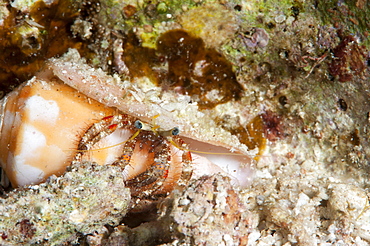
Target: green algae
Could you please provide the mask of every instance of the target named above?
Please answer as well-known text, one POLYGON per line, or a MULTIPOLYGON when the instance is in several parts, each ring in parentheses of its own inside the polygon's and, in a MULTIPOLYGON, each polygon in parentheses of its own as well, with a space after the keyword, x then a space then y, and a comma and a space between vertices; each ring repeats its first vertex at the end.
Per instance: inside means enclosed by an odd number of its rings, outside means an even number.
POLYGON ((337 28, 345 30, 349 33, 356 34, 360 35, 362 44, 369 46, 370 42, 368 36, 368 31, 370 28, 370 17, 369 13, 370 9, 370 2, 361 0, 355 1, 346 1, 330 0, 328 1, 321 1, 317 2, 317 8, 324 25, 336 26, 337 28))

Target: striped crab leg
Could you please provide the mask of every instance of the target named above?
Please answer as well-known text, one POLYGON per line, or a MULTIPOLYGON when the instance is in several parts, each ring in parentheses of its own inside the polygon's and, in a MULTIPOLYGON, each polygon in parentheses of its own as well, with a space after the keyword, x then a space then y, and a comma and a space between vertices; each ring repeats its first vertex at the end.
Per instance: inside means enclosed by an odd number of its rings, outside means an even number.
POLYGON ((127 186, 131 187, 133 195, 140 198, 149 198, 154 199, 159 195, 165 194, 175 186, 185 186, 191 178, 192 173, 192 169, 191 165, 192 161, 191 154, 186 148, 187 146, 181 138, 177 136, 179 130, 175 128, 165 132, 143 131, 138 137, 138 142, 143 142, 147 145, 150 144, 150 152, 154 152, 153 162, 146 171, 127 182, 127 186))
POLYGON ((190 180, 193 173, 192 162, 192 156, 190 150, 189 152, 187 148, 188 146, 187 145, 180 137, 176 136, 172 136, 169 140, 173 146, 183 151, 182 158, 182 170, 181 177, 178 184, 181 185, 186 185, 189 180, 190 180))
POLYGON ((105 137, 113 133, 116 129, 124 127, 134 129, 134 123, 136 120, 135 118, 125 114, 121 114, 117 115, 109 116, 103 118, 102 120, 94 124, 86 131, 84 135, 81 139, 78 148, 80 150, 87 150, 89 149, 98 142, 105 137))
POLYGON ((121 114, 117 115, 109 116, 103 118, 102 120, 96 123, 89 127, 81 138, 77 148, 77 153, 74 158, 74 161, 82 161, 82 155, 87 151, 92 149, 94 145, 104 138, 108 136, 113 133, 116 129, 121 128, 126 128, 132 130, 137 129, 133 126, 136 119, 135 118, 125 114, 121 114))
POLYGON ((171 163, 171 152, 170 148, 169 143, 164 137, 156 135, 152 132, 148 131, 142 131, 137 138, 138 143, 144 145, 149 146, 149 152, 154 153, 152 164, 142 173, 131 179, 127 181, 126 185, 131 188, 133 195, 139 197, 148 197, 153 195, 162 188, 163 185, 168 176, 171 163))

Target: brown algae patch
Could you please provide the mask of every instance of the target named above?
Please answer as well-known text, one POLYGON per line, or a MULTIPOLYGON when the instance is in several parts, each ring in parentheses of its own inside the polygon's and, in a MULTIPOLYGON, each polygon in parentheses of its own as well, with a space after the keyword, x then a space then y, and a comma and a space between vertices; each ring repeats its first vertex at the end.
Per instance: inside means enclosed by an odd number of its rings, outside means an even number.
POLYGON ((82 54, 86 54, 86 46, 78 39, 73 37, 70 28, 74 20, 79 14, 79 4, 68 0, 62 0, 60 1, 52 1, 52 3, 46 3, 42 1, 38 1, 29 7, 23 6, 19 6, 15 3, 10 4, 8 16, 1 21, 0 30, 0 37, 6 37, 0 39, 0 51, 2 59, 0 61, 0 89, 6 93, 20 83, 30 78, 43 66, 46 59, 63 54, 70 48, 77 48, 82 54), (19 10, 17 7, 23 7, 19 10))
POLYGON ((129 70, 129 74, 133 77, 141 77, 146 76, 165 90, 175 89, 177 92, 190 95, 193 100, 198 103, 199 107, 203 109, 208 108, 212 108, 219 104, 225 103, 232 100, 239 100, 243 89, 237 80, 232 68, 232 64, 220 53, 213 48, 206 48, 204 41, 200 38, 195 37, 182 30, 178 29, 169 31, 160 36, 157 41, 157 49, 142 47, 138 39, 131 34, 123 45, 124 51, 121 58, 129 70))

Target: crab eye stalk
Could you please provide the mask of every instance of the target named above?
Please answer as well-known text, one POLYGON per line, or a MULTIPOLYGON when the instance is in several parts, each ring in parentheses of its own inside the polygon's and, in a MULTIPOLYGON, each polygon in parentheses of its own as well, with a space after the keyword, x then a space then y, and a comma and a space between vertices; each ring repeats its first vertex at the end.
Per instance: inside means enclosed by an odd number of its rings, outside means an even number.
POLYGON ((163 131, 158 131, 158 134, 164 137, 168 137, 175 136, 179 135, 180 131, 178 127, 175 127, 169 130, 163 131))
POLYGON ((174 127, 171 132, 173 136, 175 136, 179 135, 180 131, 181 130, 177 127, 174 127))
POLYGON ((134 126, 138 129, 142 129, 143 127, 143 125, 141 121, 140 120, 136 120, 138 121, 135 121, 134 126))

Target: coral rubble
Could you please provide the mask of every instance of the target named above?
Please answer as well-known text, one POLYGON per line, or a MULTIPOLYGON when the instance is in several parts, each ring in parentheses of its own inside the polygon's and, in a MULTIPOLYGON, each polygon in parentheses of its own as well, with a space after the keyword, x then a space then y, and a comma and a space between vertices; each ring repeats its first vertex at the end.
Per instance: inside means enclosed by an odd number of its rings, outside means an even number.
POLYGON ((61 177, 52 176, 46 183, 15 190, 0 200, 0 235, 0 241, 2 245, 37 244, 55 245, 69 242, 77 243, 79 239, 78 234, 84 235, 98 232, 103 235, 107 230, 104 225, 116 226, 129 208, 130 198, 130 190, 124 187, 124 178, 119 167, 98 165, 85 163, 77 163, 61 177))

